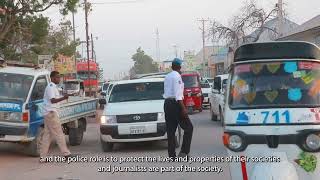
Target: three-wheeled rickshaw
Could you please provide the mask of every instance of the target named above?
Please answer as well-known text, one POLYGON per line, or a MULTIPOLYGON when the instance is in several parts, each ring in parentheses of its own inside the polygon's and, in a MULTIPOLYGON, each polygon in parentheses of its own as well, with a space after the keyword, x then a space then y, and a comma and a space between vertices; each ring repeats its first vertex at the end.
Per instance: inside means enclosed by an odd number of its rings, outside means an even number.
POLYGON ((229 156, 235 159, 229 164, 232 180, 320 180, 320 174, 320 89, 320 49, 316 45, 305 42, 270 42, 268 43, 256 43, 243 45, 236 50, 233 63, 230 69, 230 75, 228 84, 224 118, 225 122, 223 140, 229 156))
POLYGON ((201 89, 200 81, 200 77, 199 73, 195 72, 183 72, 181 75, 183 83, 184 83, 184 105, 187 107, 188 111, 189 114, 193 114, 194 110, 199 110, 199 112, 202 112, 202 105, 203 97, 201 89))

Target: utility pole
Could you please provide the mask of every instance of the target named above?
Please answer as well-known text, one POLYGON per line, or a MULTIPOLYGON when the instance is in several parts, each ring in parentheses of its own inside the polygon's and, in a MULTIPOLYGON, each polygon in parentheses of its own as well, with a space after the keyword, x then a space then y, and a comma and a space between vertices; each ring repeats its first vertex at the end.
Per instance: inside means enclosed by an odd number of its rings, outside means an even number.
POLYGON ((91 32, 91 50, 92 54, 91 52, 92 60, 93 61, 95 61, 96 63, 96 59, 94 57, 94 45, 93 36, 91 32))
MULTIPOLYGON (((203 65, 205 65, 205 58, 206 54, 204 53, 206 53, 205 48, 205 23, 210 20, 206 19, 203 19, 203 18, 197 21, 200 21, 202 23, 202 27, 200 29, 202 32, 202 39, 203 53, 202 62, 203 60, 203 65)), ((209 61, 208 63, 208 68, 209 66, 209 61)), ((203 71, 205 68, 205 66, 202 67, 204 68, 203 71)))
POLYGON ((282 35, 283 31, 284 16, 283 9, 283 0, 278 0, 278 2, 276 6, 278 9, 278 37, 281 37, 283 34, 282 35))
POLYGON ((156 57, 158 62, 160 62, 160 44, 159 31, 157 27, 156 32, 156 57))
POLYGON ((90 60, 89 51, 89 39, 88 24, 88 11, 87 0, 84 0, 85 8, 85 21, 86 33, 86 37, 87 53, 87 58, 88 72, 88 76, 89 92, 89 96, 91 96, 91 82, 90 78, 91 80, 90 73, 90 63, 89 58, 90 60))
POLYGON ((178 50, 177 45, 173 45, 175 57, 177 58, 178 56, 178 50))
MULTIPOLYGON (((73 28, 73 40, 75 43, 76 39, 75 35, 76 37, 75 32, 75 22, 74 11, 72 11, 72 17, 73 23, 72 21, 73 25, 72 24, 73 28)), ((76 80, 77 78, 77 63, 76 54, 76 50, 75 48, 74 54, 75 68, 75 72, 76 70, 75 75, 76 80)))

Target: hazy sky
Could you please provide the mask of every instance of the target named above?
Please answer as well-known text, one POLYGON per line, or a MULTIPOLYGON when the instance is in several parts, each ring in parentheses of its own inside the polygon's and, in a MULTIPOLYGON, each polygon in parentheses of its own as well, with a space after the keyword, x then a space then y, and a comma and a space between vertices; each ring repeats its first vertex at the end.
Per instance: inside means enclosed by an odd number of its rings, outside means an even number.
MULTIPOLYGON (((225 24, 236 14, 246 0, 87 0, 93 3, 108 3, 106 4, 93 4, 93 10, 89 16, 89 32, 99 39, 95 41, 95 48, 97 55, 97 60, 103 66, 105 78, 111 78, 123 71, 127 72, 133 64, 131 57, 140 45, 145 51, 145 52, 153 57, 156 57, 156 37, 155 32, 158 27, 160 35, 160 46, 161 60, 173 59, 174 55, 174 50, 173 45, 177 45, 179 53, 182 55, 184 50, 200 50, 202 45, 201 32, 199 28, 200 24, 197 20, 201 18, 206 18, 215 19, 225 24), (109 3, 123 1, 123 3, 109 3)), ((285 4, 285 10, 290 20, 300 24, 312 18, 320 13, 320 0, 283 0, 285 4)), ((79 9, 75 16, 76 30, 76 37, 85 40, 84 14, 83 9, 79 9)), ((50 9, 45 14, 52 18, 52 23, 57 25, 61 18, 56 10, 50 9)), ((258 4, 269 9, 275 6, 276 0, 256 0, 258 4)), ((80 54, 83 49, 79 46, 80 54)), ((66 18, 71 20, 71 15, 66 18)))

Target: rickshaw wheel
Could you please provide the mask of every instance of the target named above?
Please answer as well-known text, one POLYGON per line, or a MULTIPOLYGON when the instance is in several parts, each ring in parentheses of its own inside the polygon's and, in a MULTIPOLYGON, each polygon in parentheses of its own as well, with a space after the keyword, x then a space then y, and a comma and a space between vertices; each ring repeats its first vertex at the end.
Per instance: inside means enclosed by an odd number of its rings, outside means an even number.
POLYGON ((193 107, 188 107, 188 114, 192 115, 193 113, 193 107))

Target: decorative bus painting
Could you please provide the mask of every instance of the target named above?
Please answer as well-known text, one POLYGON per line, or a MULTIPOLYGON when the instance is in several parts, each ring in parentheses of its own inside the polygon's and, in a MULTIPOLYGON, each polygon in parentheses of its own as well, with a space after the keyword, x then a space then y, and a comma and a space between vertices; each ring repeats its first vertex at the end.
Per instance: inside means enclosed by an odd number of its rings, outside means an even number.
POLYGON ((92 61, 89 62, 89 64, 90 80, 88 77, 88 65, 87 61, 77 62, 77 72, 79 79, 83 80, 85 82, 83 82, 86 94, 87 95, 89 95, 90 87, 91 85, 91 92, 96 93, 98 90, 98 77, 97 75, 98 65, 96 62, 92 61))

